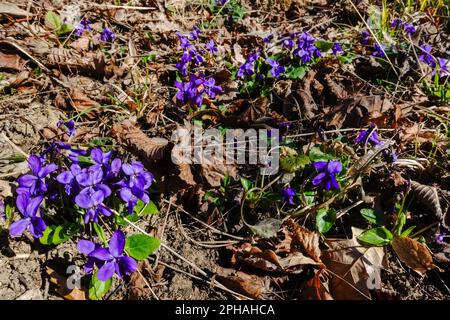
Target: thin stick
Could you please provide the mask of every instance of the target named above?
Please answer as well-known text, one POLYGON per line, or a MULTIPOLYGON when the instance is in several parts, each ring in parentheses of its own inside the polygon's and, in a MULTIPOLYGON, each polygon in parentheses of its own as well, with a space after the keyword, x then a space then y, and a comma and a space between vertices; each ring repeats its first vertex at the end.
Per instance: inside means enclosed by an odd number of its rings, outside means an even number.
POLYGON ((26 153, 16 145, 3 133, 1 133, 2 138, 9 144, 17 151, 22 154, 22 155, 28 159, 29 155, 26 153))

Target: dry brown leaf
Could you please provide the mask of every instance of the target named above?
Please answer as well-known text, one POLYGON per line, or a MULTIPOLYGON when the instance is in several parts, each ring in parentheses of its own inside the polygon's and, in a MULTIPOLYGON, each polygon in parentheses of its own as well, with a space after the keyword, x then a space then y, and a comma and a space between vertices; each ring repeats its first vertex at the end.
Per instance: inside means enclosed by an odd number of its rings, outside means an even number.
POLYGON ((371 95, 373 96, 351 97, 342 101, 334 107, 328 117, 329 126, 335 126, 340 129, 342 126, 355 127, 360 127, 372 119, 383 118, 387 116, 388 111, 392 110, 394 107, 389 98, 387 98, 382 95, 371 95))
POLYGON ((14 54, 6 54, 1 51, 0 52, 0 70, 4 69, 9 70, 18 71, 22 71, 24 68, 25 62, 18 55, 14 54))
POLYGON ((301 110, 304 115, 308 118, 313 118, 317 113, 318 107, 315 101, 311 92, 311 87, 314 82, 316 74, 316 71, 310 70, 305 76, 299 84, 297 88, 294 90, 299 97, 301 102, 301 110))
POLYGON ((307 300, 333 300, 333 298, 330 294, 327 281, 322 280, 318 271, 312 278, 307 281, 302 282, 300 285, 301 294, 301 298, 307 300))
POLYGON ((86 300, 88 295, 87 294, 87 290, 84 288, 81 289, 75 288, 71 290, 67 288, 67 279, 59 274, 51 268, 47 266, 46 268, 46 272, 50 278, 50 282, 57 286, 56 292, 61 295, 64 299, 69 300, 86 300))
POLYGON ((450 244, 445 244, 440 252, 435 253, 434 256, 436 259, 438 261, 442 263, 448 264, 450 267, 450 244))
POLYGON ((16 17, 25 17, 30 16, 33 14, 29 12, 22 9, 15 4, 13 3, 4 2, 6 3, 0 3, 0 15, 4 15, 16 17))
POLYGON ((305 253, 317 262, 321 262, 321 251, 319 247, 319 234, 311 231, 295 223, 292 219, 288 219, 285 223, 291 230, 293 234, 292 236, 293 240, 299 243, 305 251, 305 253))
POLYGON ((240 271, 236 271, 229 269, 222 268, 218 268, 217 273, 218 273, 217 278, 218 281, 230 289, 237 292, 252 298, 257 299, 263 299, 265 294, 267 293, 270 281, 268 277, 259 277, 254 275, 250 275, 240 271))
POLYGON ((76 88, 72 88, 70 91, 70 97, 74 108, 79 112, 84 112, 90 118, 94 117, 94 113, 96 112, 95 108, 99 106, 100 106, 100 104, 94 101, 84 94, 80 89, 76 88))
POLYGON ((436 217, 441 220, 444 219, 442 209, 440 203, 439 194, 438 196, 437 188, 430 186, 424 185, 417 182, 411 180, 411 189, 414 195, 417 199, 420 202, 435 213, 436 217))
POLYGON ((150 138, 140 129, 136 125, 129 121, 124 121, 124 122, 114 125, 112 132, 119 142, 125 144, 129 148, 133 150, 133 152, 143 157, 148 160, 158 161, 163 159, 171 149, 168 140, 161 138, 150 138))
POLYGON ((329 249, 322 252, 322 259, 332 277, 330 281, 330 292, 334 299, 343 300, 366 300, 370 298, 370 292, 368 284, 373 284, 373 281, 380 281, 379 275, 376 271, 387 266, 384 247, 365 247, 360 245, 356 238, 363 231, 352 227, 352 231, 353 235, 352 239, 338 240, 334 240, 330 239, 326 241, 329 249))
POLYGON ((391 244, 393 248, 400 259, 404 263, 410 268, 422 276, 428 271, 436 267, 433 263, 433 259, 431 254, 427 247, 423 244, 415 240, 408 237, 401 237, 395 236, 391 244))

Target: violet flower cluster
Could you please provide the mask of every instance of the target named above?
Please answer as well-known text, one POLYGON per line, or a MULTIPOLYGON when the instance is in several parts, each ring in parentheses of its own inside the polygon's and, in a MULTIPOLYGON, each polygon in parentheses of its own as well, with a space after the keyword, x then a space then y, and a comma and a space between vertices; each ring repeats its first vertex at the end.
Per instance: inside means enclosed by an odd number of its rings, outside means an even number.
POLYGON ((311 61, 315 58, 322 57, 320 49, 315 46, 316 39, 312 36, 306 32, 302 32, 299 37, 295 39, 297 34, 294 34, 294 40, 290 40, 296 44, 296 48, 294 49, 292 53, 300 58, 300 61, 305 64, 311 61))
MULTIPOLYGON (((85 31, 92 31, 93 29, 90 24, 91 24, 90 20, 86 19, 82 19, 79 24, 75 27, 74 32, 75 36, 81 37, 85 31)), ((116 38, 116 34, 111 30, 107 27, 105 27, 102 32, 99 33, 99 40, 103 42, 111 42, 115 40, 116 38)))
POLYGON ((416 29, 414 25, 410 23, 405 23, 399 18, 394 18, 390 24, 390 27, 394 29, 403 29, 407 34, 411 35, 415 33, 416 31, 416 29))
MULTIPOLYGON (((178 89, 176 97, 183 105, 191 102, 200 108, 205 97, 213 100, 219 92, 223 91, 221 87, 216 85, 214 77, 206 77, 204 71, 201 70, 201 66, 206 60, 202 54, 208 52, 211 57, 219 51, 213 39, 211 39, 204 45, 205 49, 201 48, 199 49, 190 41, 197 41, 202 31, 196 26, 194 26, 194 30, 190 32, 189 38, 178 32, 177 35, 179 38, 181 47, 183 52, 176 66, 182 76, 187 76, 189 77, 187 81, 175 81, 175 87, 178 89), (189 71, 192 72, 188 76, 189 71)), ((197 44, 199 47, 201 44, 197 44)))
MULTIPOLYGON (((28 162, 30 172, 19 177, 17 181, 18 185, 17 190, 16 206, 22 217, 11 225, 10 235, 14 237, 22 234, 25 230, 29 230, 33 237, 40 238, 46 228, 46 224, 40 215, 40 208, 42 203, 50 204, 55 200, 71 203, 77 211, 81 211, 84 215, 84 223, 97 222, 100 216, 110 217, 114 211, 108 205, 118 203, 111 198, 116 197, 122 200, 122 206, 126 207, 128 213, 132 214, 136 205, 139 200, 146 204, 150 202, 148 191, 153 181, 153 175, 145 169, 141 162, 122 163, 121 159, 113 157, 112 151, 104 152, 97 147, 90 150, 90 164, 80 163, 79 156, 88 152, 71 148, 69 144, 59 141, 55 141, 40 155, 29 155, 28 162), (61 163, 68 163, 68 168, 57 165, 47 159, 54 159, 61 163)), ((69 132, 74 132, 73 123, 69 122, 65 124, 69 132)))

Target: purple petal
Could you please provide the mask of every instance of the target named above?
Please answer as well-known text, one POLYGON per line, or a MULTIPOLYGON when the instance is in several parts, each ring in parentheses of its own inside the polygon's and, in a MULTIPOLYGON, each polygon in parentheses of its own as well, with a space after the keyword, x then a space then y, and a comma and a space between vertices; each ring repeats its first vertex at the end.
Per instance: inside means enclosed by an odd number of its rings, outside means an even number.
POLYGON ((104 199, 104 195, 102 191, 100 190, 95 192, 94 192, 91 197, 92 203, 95 207, 96 206, 102 203, 104 199))
POLYGON ((97 277, 100 281, 106 281, 110 279, 114 274, 115 270, 115 261, 111 261, 105 264, 98 270, 97 277))
POLYGON ((15 222, 11 224, 9 231, 10 236, 12 237, 16 237, 21 235, 31 223, 29 218, 25 218, 27 219, 22 219, 15 222))
POLYGON ((38 179, 39 178, 33 175, 25 175, 20 177, 19 177, 17 181, 20 186, 29 188, 33 186, 36 182, 38 179))
POLYGON ((103 184, 99 184, 95 187, 103 193, 104 198, 105 198, 111 195, 112 192, 110 188, 106 185, 103 184))
POLYGON ((56 164, 52 163, 44 167, 39 171, 38 175, 40 178, 44 178, 45 177, 49 174, 58 169, 58 166, 56 164))
POLYGON ((39 157, 35 155, 30 155, 28 159, 28 163, 30 168, 35 175, 39 175, 38 174, 41 169, 41 161, 39 157))
POLYGON ((122 188, 121 190, 120 188, 119 194, 122 200, 126 202, 128 202, 134 197, 130 189, 128 188, 122 188))
POLYGON ((319 171, 323 171, 327 168, 328 162, 324 161, 320 161, 318 162, 314 162, 313 164, 315 168, 319 171))
POLYGON ((342 163, 339 161, 330 161, 327 168, 328 173, 334 174, 338 173, 342 171, 342 163))
POLYGON ((108 217, 111 216, 113 212, 112 213, 111 209, 106 206, 101 205, 98 207, 98 211, 103 215, 108 217))
POLYGON ((74 177, 71 171, 67 171, 63 172, 56 177, 56 179, 59 183, 63 184, 67 184, 71 183, 74 177))
POLYGON ((128 164, 123 164, 122 167, 123 172, 127 175, 133 175, 134 173, 134 171, 132 165, 128 164))
POLYGON ((91 152, 91 157, 96 163, 101 164, 102 164, 103 156, 103 154, 100 148, 93 148, 91 152))
POLYGON ((90 256, 98 259, 104 261, 109 261, 113 259, 114 258, 107 249, 103 248, 99 248, 97 249, 96 249, 90 253, 90 256))
POLYGON ((33 217, 32 219, 31 217, 30 232, 35 238, 41 238, 43 235, 43 233, 47 227, 43 219, 38 217, 33 217))
POLYGON ((132 258, 127 256, 124 256, 117 259, 121 275, 122 274, 128 274, 132 273, 137 269, 138 265, 135 259, 132 258))
POLYGON ((23 194, 19 194, 17 197, 16 201, 16 205, 18 209, 22 214, 26 216, 27 215, 26 210, 28 203, 29 195, 25 193, 23 194))
POLYGON ((120 257, 122 254, 124 249, 125 243, 125 237, 124 233, 120 230, 116 230, 111 237, 110 241, 109 242, 109 250, 111 254, 115 257, 120 257))
POLYGON ((333 175, 330 177, 330 181, 331 185, 333 188, 338 190, 340 188, 335 176, 333 175))
POLYGON ((327 173, 321 172, 323 173, 320 173, 313 178, 312 183, 312 184, 316 186, 320 184, 321 184, 322 180, 325 178, 326 174, 327 173))
POLYGON ((92 205, 91 193, 90 188, 85 188, 75 197, 75 201, 77 205, 84 209, 90 208, 92 205))
POLYGON ((29 199, 26 210, 27 216, 32 217, 34 217, 36 214, 43 200, 43 196, 39 196, 34 198, 29 199))
POLYGON ((77 246, 78 251, 79 251, 84 254, 89 255, 91 252, 95 250, 95 245, 92 241, 86 240, 79 240, 77 246))

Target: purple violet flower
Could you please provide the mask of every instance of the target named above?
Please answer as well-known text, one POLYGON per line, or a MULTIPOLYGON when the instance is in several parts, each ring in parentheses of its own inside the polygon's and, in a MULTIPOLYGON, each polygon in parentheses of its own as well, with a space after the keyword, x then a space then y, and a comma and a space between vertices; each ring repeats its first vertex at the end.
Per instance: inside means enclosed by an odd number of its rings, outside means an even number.
POLYGON ((202 32, 198 27, 197 25, 194 25, 194 30, 190 32, 190 39, 188 40, 197 40, 198 38, 202 32))
POLYGON ((123 172, 129 177, 129 187, 132 188, 135 186, 142 190, 147 190, 151 185, 153 181, 153 175, 149 172, 145 170, 142 163, 136 161, 131 164, 123 164, 122 167, 123 172))
POLYGON ((406 23, 404 26, 404 29, 407 34, 411 35, 415 33, 416 32, 416 28, 411 24, 410 23, 406 23))
POLYGON ((91 255, 95 250, 101 248, 101 244, 86 240, 79 240, 77 244, 77 247, 78 251, 88 256, 87 260, 84 267, 84 272, 88 274, 90 274, 93 270, 94 266, 98 266, 96 267, 99 268, 104 265, 104 261, 100 260, 96 258, 91 255))
POLYGON ((375 43, 374 47, 374 51, 371 55, 375 57, 386 58, 385 52, 386 48, 386 46, 382 44, 375 43))
POLYGON ((441 77, 447 74, 447 75, 450 74, 449 67, 448 69, 447 63, 448 65, 448 60, 441 58, 443 57, 439 57, 438 56, 437 61, 438 62, 435 69, 432 73, 432 75, 435 75, 438 70, 439 72, 439 77, 441 77))
POLYGON ((343 50, 341 46, 338 42, 334 42, 332 50, 332 54, 335 56, 338 55, 338 54, 343 52, 343 50))
POLYGON ((84 19, 82 19, 78 25, 76 27, 74 31, 74 32, 79 38, 83 33, 84 31, 88 31, 92 30, 92 27, 88 24, 90 24, 90 20, 84 19))
POLYGON ((76 203, 82 208, 87 210, 84 217, 84 223, 87 224, 91 220, 96 223, 98 222, 98 217, 100 214, 109 217, 112 213, 111 209, 106 206, 102 204, 105 198, 104 193, 100 190, 96 191, 92 193, 88 192, 82 192, 87 189, 84 189, 76 198, 76 203))
POLYGON ((424 44, 420 46, 421 51, 422 49, 422 54, 418 56, 419 61, 421 61, 427 63, 430 67, 435 68, 436 64, 434 59, 432 55, 431 54, 432 47, 431 46, 427 44, 424 44))
POLYGON ((271 43, 274 38, 274 35, 273 34, 269 34, 267 37, 263 38, 263 42, 266 44, 267 44, 271 43))
POLYGON ((254 52, 250 53, 246 60, 246 62, 242 65, 240 67, 237 73, 237 77, 242 78, 243 78, 247 75, 249 75, 250 76, 254 74, 254 69, 253 71, 255 61, 259 58, 259 56, 258 52, 254 52))
POLYGON ((18 182, 19 186, 18 191, 19 193, 28 192, 33 196, 38 194, 42 194, 48 191, 47 185, 45 182, 45 178, 51 173, 58 169, 57 165, 53 163, 43 166, 40 158, 35 155, 31 155, 28 159, 29 168, 30 168, 33 174, 27 174, 19 177, 18 182))
POLYGON ((390 23, 390 27, 393 28, 397 29, 401 27, 403 24, 402 20, 398 18, 394 18, 392 22, 390 23))
POLYGON ((272 76, 278 79, 280 75, 280 74, 285 72, 285 68, 279 64, 279 62, 269 58, 265 61, 273 68, 271 68, 271 72, 272 76))
POLYGON ((312 183, 315 186, 321 186, 324 190, 329 190, 333 188, 338 190, 340 188, 335 175, 342 171, 342 163, 337 160, 332 160, 330 161, 321 161, 312 163, 314 166, 320 173, 313 178, 312 183))
POLYGON ((438 243, 443 244, 444 242, 444 237, 447 235, 445 234, 447 233, 443 232, 438 234, 434 237, 434 240, 438 243))
POLYGON ((282 205, 285 205, 287 203, 290 205, 294 205, 293 199, 296 194, 296 192, 294 188, 290 187, 285 187, 287 188, 283 188, 280 192, 281 197, 281 201, 282 205))
POLYGON ((105 42, 111 42, 115 40, 116 39, 116 35, 107 27, 106 26, 100 34, 99 37, 100 41, 105 42))
POLYGON ((203 82, 204 90, 208 96, 212 99, 214 99, 218 93, 222 91, 222 87, 218 86, 215 85, 215 79, 212 77, 210 77, 203 82))
POLYGON ((43 219, 37 216, 38 211, 42 201, 43 201, 43 196, 39 196, 34 198, 31 198, 30 194, 24 193, 23 194, 19 194, 16 200, 16 205, 19 211, 24 217, 24 218, 17 221, 11 224, 9 232, 11 237, 16 237, 21 235, 24 231, 28 229, 34 238, 38 238, 42 237, 43 233, 46 228, 46 225, 43 219))
POLYGON ((365 45, 369 43, 370 36, 370 32, 366 30, 364 30, 361 34, 362 39, 361 40, 361 44, 365 45))
POLYGON ((75 128, 75 122, 72 120, 66 122, 62 121, 58 121, 57 126, 58 128, 62 126, 65 126, 67 130, 67 134, 71 137, 75 136, 76 131, 75 128))
POLYGON ((372 124, 368 130, 361 130, 355 142, 356 143, 360 143, 364 145, 365 146, 369 143, 370 143, 375 146, 380 144, 381 142, 379 138, 378 134, 376 130, 375 125, 372 124))
POLYGON ((109 242, 109 248, 100 248, 96 249, 90 253, 92 257, 105 262, 103 266, 98 270, 97 278, 101 281, 107 281, 116 273, 120 279, 124 275, 133 273, 137 268, 137 264, 136 260, 130 257, 123 255, 125 243, 125 236, 123 232, 117 229, 113 234, 109 242))
POLYGON ((65 171, 59 174, 56 178, 56 179, 60 184, 64 185, 65 191, 67 195, 71 196, 78 192, 79 190, 79 186, 76 180, 76 177, 81 171, 82 170, 78 164, 75 163, 71 165, 70 170, 65 171))
POLYGON ((213 39, 210 39, 208 43, 207 42, 206 47, 211 54, 213 54, 219 51, 218 50, 218 49, 213 39))

